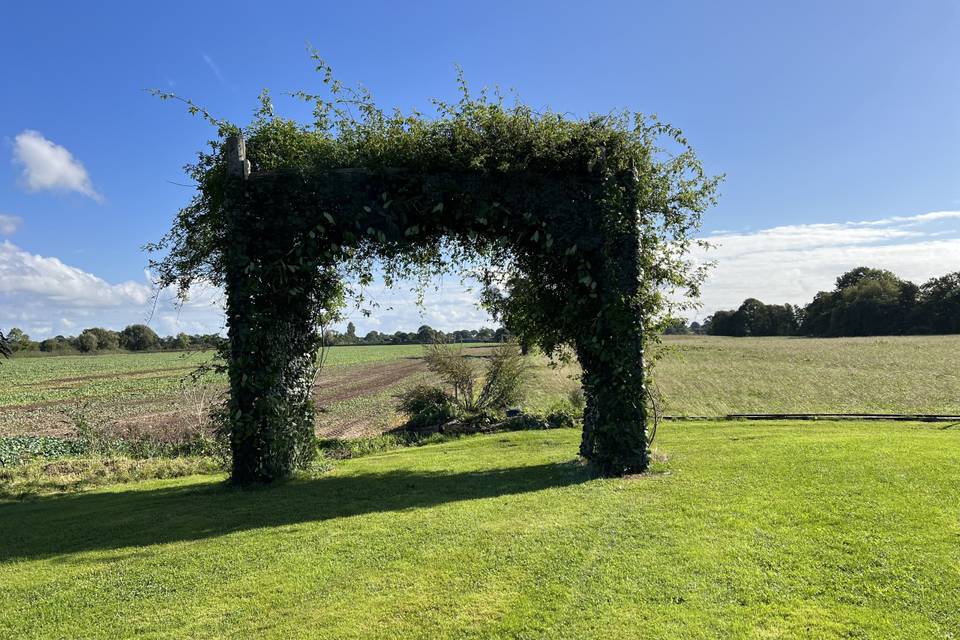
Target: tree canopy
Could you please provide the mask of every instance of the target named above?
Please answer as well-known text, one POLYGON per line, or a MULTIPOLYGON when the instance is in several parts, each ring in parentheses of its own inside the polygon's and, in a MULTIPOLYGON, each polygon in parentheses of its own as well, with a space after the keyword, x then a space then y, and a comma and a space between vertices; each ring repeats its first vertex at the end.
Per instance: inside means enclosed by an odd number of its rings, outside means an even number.
MULTIPOLYGON (((262 92, 251 123, 243 127, 217 118, 191 101, 169 93, 155 92, 161 99, 183 100, 190 111, 216 125, 218 134, 187 168, 198 189, 191 203, 179 212, 168 235, 147 247, 162 257, 151 262, 161 286, 175 286, 185 295, 197 280, 225 284, 224 248, 229 244, 225 202, 226 168, 222 155, 227 136, 243 133, 251 172, 284 171, 306 176, 323 170, 361 169, 386 171, 404 166, 408 171, 509 175, 517 181, 534 172, 579 178, 609 176, 632 169, 638 172, 638 207, 644 216, 638 228, 644 250, 640 256, 647 320, 664 315, 664 310, 679 303, 665 294, 678 291, 696 299, 706 270, 686 258, 703 213, 714 201, 720 177, 708 175, 679 129, 639 113, 617 112, 580 119, 551 111, 539 112, 517 100, 510 106, 499 92, 472 95, 459 75, 460 101, 453 103, 433 99, 434 114, 388 112, 379 107, 366 89, 350 89, 334 78, 331 68, 315 52, 311 55, 327 89, 323 94, 298 91, 291 95, 313 105, 313 121, 304 124, 277 115, 269 91, 262 92)), ((530 278, 540 265, 523 264, 514 239, 474 232, 452 240, 410 247, 408 243, 385 242, 367 229, 358 229, 349 244, 337 247, 337 294, 325 300, 324 312, 334 314, 349 300, 366 303, 365 287, 375 279, 375 265, 388 286, 403 277, 414 277, 422 287, 430 276, 467 266, 502 296, 486 295, 484 304, 499 317, 539 313, 539 322, 516 320, 519 331, 539 332, 542 340, 559 345, 562 341, 545 328, 565 318, 565 303, 557 299, 550 309, 541 290, 535 312, 527 302, 530 278)), ((589 263, 581 254, 594 239, 587 235, 565 248, 568 267, 577 269, 590 297, 589 263)), ((533 223, 531 236, 521 239, 552 251, 558 230, 533 223)), ((418 230, 407 228, 402 232, 414 236, 418 230)))
POLYGON ((753 298, 747 299, 737 310, 718 310, 705 321, 706 332, 713 335, 736 336, 800 335, 824 337, 917 334, 941 334, 960 333, 960 271, 929 279, 919 287, 888 270, 865 267, 857 267, 839 275, 833 290, 817 292, 812 301, 804 307, 765 304, 753 298))

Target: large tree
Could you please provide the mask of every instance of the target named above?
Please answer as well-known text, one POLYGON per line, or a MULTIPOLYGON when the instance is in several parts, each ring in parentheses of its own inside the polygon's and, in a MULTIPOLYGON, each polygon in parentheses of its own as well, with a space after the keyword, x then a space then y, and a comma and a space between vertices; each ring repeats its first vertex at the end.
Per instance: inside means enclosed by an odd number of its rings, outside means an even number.
POLYGON ((805 335, 824 336, 853 336, 894 335, 911 332, 919 288, 911 282, 902 280, 890 271, 865 267, 858 267, 838 276, 833 292, 820 292, 804 310, 801 330, 805 335))
POLYGON ((927 333, 946 334, 953 334, 960 333, 960 272, 953 272, 940 277, 930 279, 920 287, 916 318, 915 322, 920 329, 927 333))
POLYGON ((159 337, 153 329, 143 324, 135 324, 126 327, 120 333, 120 344, 126 349, 133 351, 140 351, 158 348, 160 341, 159 337))
POLYGON ((706 332, 711 335, 734 336, 740 337, 749 336, 784 336, 795 335, 798 330, 797 312, 790 304, 778 305, 766 304, 754 298, 747 298, 737 310, 719 310, 707 319, 706 332))

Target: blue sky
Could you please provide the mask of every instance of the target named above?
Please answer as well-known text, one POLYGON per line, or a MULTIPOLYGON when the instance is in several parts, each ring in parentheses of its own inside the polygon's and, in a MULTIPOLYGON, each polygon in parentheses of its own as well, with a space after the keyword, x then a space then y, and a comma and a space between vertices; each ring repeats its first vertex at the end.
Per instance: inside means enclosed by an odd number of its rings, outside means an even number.
MULTIPOLYGON (((866 261, 917 279, 960 269, 960 4, 954 2, 592 2, 396 3, 231 3, 18 3, 5 7, 0 50, 5 63, 0 75, 0 234, 0 327, 21 326, 40 337, 97 324, 119 327, 152 314, 142 244, 159 238, 191 193, 181 168, 212 133, 206 124, 143 92, 152 86, 190 97, 220 117, 245 122, 264 86, 276 93, 319 86, 305 49, 308 41, 322 52, 345 83, 363 82, 385 107, 428 108, 429 98, 455 95, 455 65, 461 65, 471 85, 512 88, 529 104, 582 116, 622 108, 656 114, 683 129, 711 172, 727 174, 720 202, 705 218, 705 234, 718 242, 716 274, 705 290, 703 315, 753 295, 772 302, 804 302, 842 270, 866 261)), ((446 282, 442 295, 429 296, 423 317, 403 290, 382 295, 393 310, 356 320, 359 330, 412 330, 424 321, 442 328, 483 325, 487 320, 455 282, 446 282)), ((163 301, 150 320, 160 332, 220 330, 215 291, 178 312, 163 301)), ((278 97, 278 111, 307 116, 301 106, 278 97)))

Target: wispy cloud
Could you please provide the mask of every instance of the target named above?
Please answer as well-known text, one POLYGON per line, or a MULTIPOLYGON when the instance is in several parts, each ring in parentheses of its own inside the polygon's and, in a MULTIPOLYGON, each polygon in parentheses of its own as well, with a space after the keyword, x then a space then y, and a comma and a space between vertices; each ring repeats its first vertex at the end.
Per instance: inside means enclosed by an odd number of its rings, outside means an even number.
POLYGON ((226 85, 226 81, 219 68, 215 61, 205 52, 201 52, 202 57, 205 63, 221 84, 226 85))
POLYGON ((720 232, 706 237, 715 247, 707 252, 697 251, 695 258, 702 261, 712 260, 717 264, 703 290, 701 318, 721 308, 734 308, 749 296, 771 303, 806 304, 818 291, 831 289, 836 277, 847 270, 860 265, 890 269, 902 277, 919 283, 933 276, 960 270, 960 228, 951 222, 960 218, 960 211, 938 211, 923 214, 838 223, 779 226, 750 232, 720 232))
POLYGON ((899 216, 884 218, 876 221, 852 222, 847 224, 854 225, 880 226, 893 225, 913 225, 952 219, 960 219, 960 211, 937 211, 911 216, 899 216))
POLYGON ((0 213, 0 235, 5 236, 9 236, 14 234, 18 230, 22 223, 22 219, 18 216, 0 213))
POLYGON ((25 130, 15 137, 13 155, 14 163, 22 166, 22 180, 28 191, 34 192, 46 190, 76 192, 86 196, 98 202, 102 202, 102 197, 94 188, 91 180, 84 166, 66 148, 47 139, 39 132, 32 130, 25 130))

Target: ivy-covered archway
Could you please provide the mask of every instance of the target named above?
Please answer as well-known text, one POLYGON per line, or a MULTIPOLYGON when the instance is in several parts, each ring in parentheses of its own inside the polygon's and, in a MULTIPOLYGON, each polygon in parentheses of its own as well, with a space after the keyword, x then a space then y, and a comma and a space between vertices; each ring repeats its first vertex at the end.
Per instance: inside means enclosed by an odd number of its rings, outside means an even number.
POLYGON ((607 476, 644 471, 648 465, 645 343, 650 325, 664 314, 667 288, 697 289, 701 272, 684 257, 703 210, 712 200, 717 181, 706 176, 678 130, 639 116, 605 116, 583 121, 464 95, 457 105, 438 104, 437 118, 383 114, 363 92, 346 94, 333 82, 333 101, 301 93, 316 104, 314 124, 302 125, 274 116, 270 99, 264 94, 253 124, 243 129, 217 121, 222 135, 191 169, 200 186, 193 204, 181 212, 171 233, 157 246, 170 252, 156 264, 163 284, 187 288, 200 277, 225 285, 229 334, 230 426, 234 481, 244 484, 281 478, 308 462, 314 451, 314 413, 311 397, 316 353, 321 343, 319 320, 343 303, 345 278, 368 283, 376 263, 388 277, 437 272, 460 264, 485 265, 485 277, 501 286, 489 288, 484 302, 529 344, 538 343, 549 355, 570 346, 580 363, 586 401, 581 454, 607 476), (665 151, 656 143, 664 137, 675 148, 665 151), (350 106, 363 114, 359 120, 349 113, 350 106))

